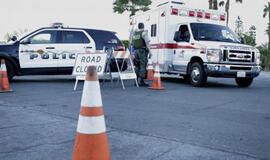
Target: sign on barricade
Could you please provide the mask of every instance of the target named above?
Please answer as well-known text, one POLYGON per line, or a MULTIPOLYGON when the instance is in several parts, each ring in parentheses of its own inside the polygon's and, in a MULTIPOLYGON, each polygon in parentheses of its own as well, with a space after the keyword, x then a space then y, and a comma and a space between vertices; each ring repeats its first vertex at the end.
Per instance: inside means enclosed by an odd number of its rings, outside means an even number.
POLYGON ((85 80, 86 73, 87 71, 87 67, 90 66, 96 66, 96 68, 98 75, 103 75, 105 68, 105 66, 107 58, 107 55, 108 54, 100 52, 102 53, 87 53, 77 54, 76 61, 75 59, 75 64, 74 66, 72 75, 74 75, 76 76, 76 80, 74 88, 75 91, 77 87, 77 85, 79 80, 85 80))

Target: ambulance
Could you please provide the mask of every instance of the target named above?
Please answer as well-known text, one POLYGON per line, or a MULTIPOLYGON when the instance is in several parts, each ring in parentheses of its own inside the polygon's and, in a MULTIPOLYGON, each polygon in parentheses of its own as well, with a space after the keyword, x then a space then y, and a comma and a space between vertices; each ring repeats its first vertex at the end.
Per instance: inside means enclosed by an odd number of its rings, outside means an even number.
POLYGON ((239 40, 234 32, 230 28, 226 27, 226 14, 221 12, 210 10, 196 9, 188 7, 182 2, 178 1, 169 1, 158 5, 155 9, 153 9, 130 17, 130 33, 132 34, 137 29, 138 23, 143 22, 151 41, 151 45, 152 61, 159 64, 161 73, 170 74, 176 74, 182 76, 194 86, 197 87, 204 86, 207 81, 207 77, 215 77, 234 78, 239 87, 247 87, 251 85, 254 78, 258 76, 261 70, 259 63, 260 63, 260 53, 256 48, 244 44, 244 40, 239 40))

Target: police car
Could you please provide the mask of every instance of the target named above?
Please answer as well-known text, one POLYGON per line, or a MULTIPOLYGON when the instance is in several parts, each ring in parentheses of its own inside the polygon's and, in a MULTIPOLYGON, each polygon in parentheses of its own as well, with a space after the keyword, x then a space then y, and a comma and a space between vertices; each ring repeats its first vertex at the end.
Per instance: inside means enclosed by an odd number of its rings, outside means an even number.
MULTIPOLYGON (((121 50, 125 50, 125 47, 115 34, 115 32, 101 30, 80 28, 68 28, 61 25, 55 25, 51 27, 41 28, 23 37, 19 41, 15 36, 11 39, 14 41, 12 44, 0 45, 0 59, 5 59, 8 72, 9 79, 11 79, 16 75, 43 75, 66 74, 71 74, 74 66, 76 55, 79 53, 86 53, 95 52, 98 50, 108 49, 121 50)), ((116 64, 111 63, 110 67, 112 71, 116 71, 116 64)), ((125 63, 124 67, 127 67, 126 63, 121 59, 117 61, 121 65, 125 63)))

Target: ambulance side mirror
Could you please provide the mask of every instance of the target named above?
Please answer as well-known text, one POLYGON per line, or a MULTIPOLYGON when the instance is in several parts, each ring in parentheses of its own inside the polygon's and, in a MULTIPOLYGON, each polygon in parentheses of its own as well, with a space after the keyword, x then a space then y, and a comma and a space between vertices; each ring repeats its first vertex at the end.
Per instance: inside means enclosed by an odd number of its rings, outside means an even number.
POLYGON ((240 42, 241 40, 241 44, 246 44, 246 39, 243 37, 241 37, 240 42))
POLYGON ((181 41, 181 37, 179 36, 181 36, 181 32, 180 31, 176 31, 174 37, 174 41, 179 42, 181 41))

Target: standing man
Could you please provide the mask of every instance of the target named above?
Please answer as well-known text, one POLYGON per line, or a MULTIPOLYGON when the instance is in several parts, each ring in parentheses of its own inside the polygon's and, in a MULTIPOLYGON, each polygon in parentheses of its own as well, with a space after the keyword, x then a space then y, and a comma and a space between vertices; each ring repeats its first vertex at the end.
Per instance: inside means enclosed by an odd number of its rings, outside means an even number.
POLYGON ((134 65, 135 63, 135 69, 139 84, 139 86, 150 86, 144 82, 144 80, 146 77, 147 69, 146 69, 148 61, 148 54, 150 59, 151 53, 149 55, 150 49, 150 39, 146 30, 144 30, 144 25, 143 23, 139 23, 138 26, 138 30, 133 34, 132 41, 132 45, 134 49, 135 55, 135 60, 134 65))

